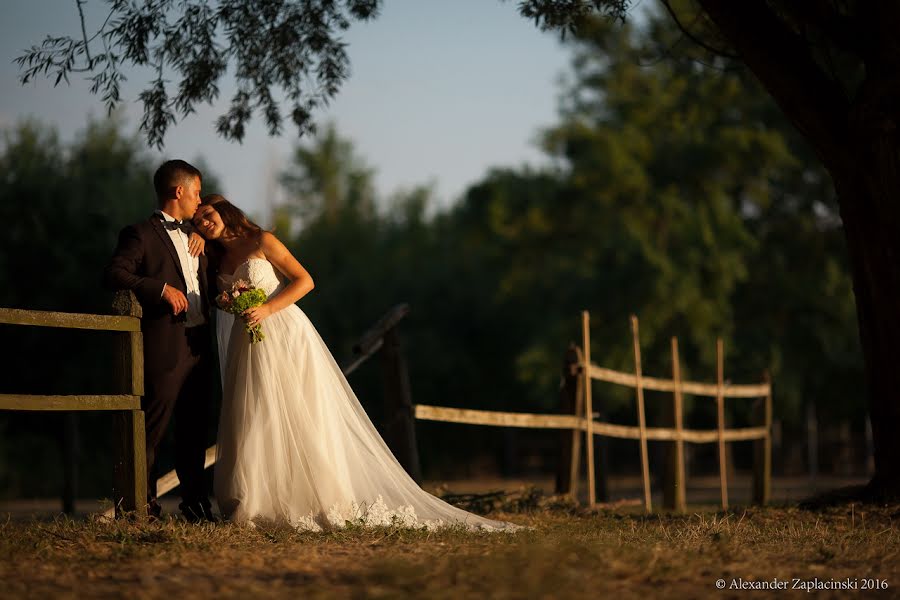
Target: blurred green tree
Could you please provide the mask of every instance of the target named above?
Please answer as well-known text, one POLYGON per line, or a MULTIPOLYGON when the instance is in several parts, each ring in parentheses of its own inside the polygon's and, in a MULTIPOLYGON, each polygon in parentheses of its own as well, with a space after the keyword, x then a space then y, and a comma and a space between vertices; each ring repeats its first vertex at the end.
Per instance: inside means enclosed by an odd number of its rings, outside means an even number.
MULTIPOLYGON (((584 24, 572 41, 576 49, 573 80, 563 97, 562 124, 546 133, 546 148, 565 160, 567 175, 579 207, 597 211, 572 220, 593 229, 604 250, 600 255, 619 257, 623 271, 598 262, 593 269, 601 289, 614 296, 605 310, 640 312, 644 343, 661 356, 668 356, 668 337, 680 331, 685 363, 714 374, 714 336, 725 335, 727 355, 734 360, 730 376, 753 380, 770 365, 778 382, 779 413, 798 421, 803 403, 813 398, 825 412, 861 421, 866 409, 859 388, 862 373, 854 324, 851 283, 835 196, 824 168, 754 79, 744 70, 724 71, 697 63, 689 53, 653 61, 678 42, 679 31, 667 20, 651 15, 642 31, 615 27, 598 19, 584 24), (607 279, 612 272, 629 272, 622 280, 607 279)), ((601 318, 608 323, 616 314, 600 311, 601 318)))
MULTIPOLYGON (((24 122, 3 132, 0 150, 0 218, 5 224, 3 251, 0 255, 0 307, 106 314, 111 312, 112 294, 100 287, 101 273, 110 257, 121 227, 147 217, 157 207, 151 179, 157 165, 137 136, 124 134, 120 119, 90 122, 70 143, 61 143, 55 131, 36 122, 24 122)), ((84 331, 4 326, 0 328, 0 343, 14 352, 6 352, 0 366, 4 393, 88 394, 113 392, 113 334, 84 331)), ((0 494, 14 497, 55 495, 61 484, 61 458, 57 443, 62 439, 60 414, 0 413, 0 429, 4 429, 0 450, 0 494)), ((78 414, 82 445, 81 492, 101 496, 111 487, 110 426, 108 415, 78 414)), ((204 187, 211 190, 220 187, 213 173, 204 173, 204 187)))
MULTIPOLYGON (((875 473, 863 495, 878 499, 900 497, 900 438, 893 433, 900 425, 900 373, 893 364, 900 339, 900 271, 896 262, 900 252, 900 204, 896 199, 900 184, 897 150, 900 146, 900 89, 897 65, 900 59, 895 33, 900 23, 900 6, 895 2, 792 1, 734 2, 727 0, 660 0, 681 36, 666 48, 666 55, 689 51, 698 60, 724 70, 744 66, 757 78, 788 120, 805 139, 833 182, 848 252, 875 449, 875 473)), ((628 4, 617 0, 524 0, 519 9, 545 29, 577 31, 590 15, 609 10, 624 19, 628 4)))

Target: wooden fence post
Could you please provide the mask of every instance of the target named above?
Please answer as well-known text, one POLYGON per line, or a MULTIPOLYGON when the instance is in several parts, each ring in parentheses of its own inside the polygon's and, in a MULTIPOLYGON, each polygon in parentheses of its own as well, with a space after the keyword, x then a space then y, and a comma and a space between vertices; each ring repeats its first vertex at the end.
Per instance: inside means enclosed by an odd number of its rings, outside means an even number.
POLYGON ((641 379, 642 375, 638 317, 632 314, 631 319, 635 368, 635 385, 637 398, 639 437, 645 509, 648 513, 652 511, 652 505, 649 474, 649 463, 647 447, 646 424, 643 388, 641 379))
POLYGON ((594 506, 596 502, 595 469, 594 459, 593 418, 591 372, 590 329, 590 321, 589 312, 585 310, 582 315, 583 358, 582 369, 584 400, 584 416, 586 420, 585 438, 587 454, 586 461, 588 480, 588 506, 594 506))
POLYGON ((727 468, 726 449, 724 436, 725 432, 724 401, 724 347, 722 338, 718 338, 716 347, 717 361, 717 424, 720 479, 721 497, 722 509, 727 510, 729 504, 728 500, 727 479, 727 468))
POLYGON ((762 422, 766 430, 766 436, 761 440, 755 440, 754 445, 753 488, 753 500, 755 504, 764 505, 768 503, 771 495, 772 445, 772 402, 771 381, 769 373, 765 371, 762 378, 769 387, 766 395, 761 401, 757 401, 756 408, 757 415, 756 422, 762 422))
POLYGON ((598 502, 609 502, 610 498, 609 493, 609 471, 608 438, 604 435, 598 434, 596 429, 597 421, 604 421, 604 412, 598 408, 593 411, 596 418, 594 425, 594 445, 595 467, 595 500, 598 502))
POLYGON ((415 418, 411 395, 408 371, 400 346, 400 339, 395 325, 384 332, 382 349, 383 357, 382 363, 386 408, 385 440, 402 466, 417 483, 421 483, 421 474, 415 435, 415 418))
MULTIPOLYGON (((560 430, 559 450, 555 488, 555 493, 577 497, 580 445, 582 432, 580 429, 560 430)), ((582 380, 580 370, 582 352, 574 343, 570 343, 564 355, 563 360, 561 382, 559 394, 559 413, 566 414, 581 415, 583 410, 583 399, 580 388, 582 380)))
MULTIPOLYGON (((146 520, 147 488, 147 473, 144 411, 140 410, 117 411, 114 417, 114 430, 113 447, 115 460, 114 467, 114 502, 117 515, 133 511, 137 519, 146 520)), ((144 395, 143 356, 143 344, 141 331, 118 334, 116 342, 116 355, 117 359, 116 378, 122 393, 140 397, 144 395)), ((119 291, 112 306, 118 314, 140 318, 142 314, 140 305, 131 291, 119 291)))
POLYGON ((671 343, 673 378, 674 389, 673 394, 673 417, 676 436, 674 444, 670 446, 674 451, 669 456, 669 463, 668 468, 672 469, 674 477, 669 478, 671 488, 666 490, 665 497, 665 506, 683 513, 686 509, 686 490, 685 461, 683 431, 683 401, 678 341, 676 337, 671 337, 671 343))

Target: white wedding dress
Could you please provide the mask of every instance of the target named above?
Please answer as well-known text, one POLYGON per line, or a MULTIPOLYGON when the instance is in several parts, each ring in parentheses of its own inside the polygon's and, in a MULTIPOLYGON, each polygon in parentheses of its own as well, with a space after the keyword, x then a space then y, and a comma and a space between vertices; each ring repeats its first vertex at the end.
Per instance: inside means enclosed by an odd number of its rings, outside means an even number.
MULTIPOLYGON (((220 311, 217 330, 223 376, 223 404, 219 423, 217 459, 214 472, 214 492, 222 514, 236 522, 274 522, 314 531, 344 526, 349 522, 365 526, 394 525, 432 529, 444 526, 463 525, 470 529, 514 531, 518 525, 483 518, 452 506, 421 489, 396 460, 376 430, 314 326, 298 306, 291 305, 260 322, 266 339, 253 345, 242 321, 220 311)), ((229 286, 235 279, 242 279, 274 296, 285 287, 271 263, 262 258, 251 258, 239 266, 233 275, 220 275, 220 288, 229 286)))

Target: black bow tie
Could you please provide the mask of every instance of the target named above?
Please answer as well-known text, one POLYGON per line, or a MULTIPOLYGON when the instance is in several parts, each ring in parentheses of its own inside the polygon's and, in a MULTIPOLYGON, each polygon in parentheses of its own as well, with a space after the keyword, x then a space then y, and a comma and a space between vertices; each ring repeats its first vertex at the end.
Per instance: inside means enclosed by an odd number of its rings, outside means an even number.
POLYGON ((193 227, 190 221, 185 220, 183 221, 168 221, 161 217, 163 226, 168 230, 180 230, 188 235, 193 232, 193 227))

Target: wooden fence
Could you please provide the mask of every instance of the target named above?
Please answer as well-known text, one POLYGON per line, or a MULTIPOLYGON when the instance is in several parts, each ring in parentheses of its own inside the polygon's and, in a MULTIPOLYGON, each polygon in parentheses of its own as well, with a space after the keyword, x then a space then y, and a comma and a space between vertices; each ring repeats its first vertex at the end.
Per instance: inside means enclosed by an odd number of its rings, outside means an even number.
MULTIPOLYGON (((756 503, 766 504, 770 494, 772 401, 771 384, 735 385, 725 382, 722 340, 717 341, 717 381, 711 384, 681 380, 677 338, 672 338, 673 379, 646 377, 642 371, 637 317, 631 317, 635 373, 624 373, 600 367, 591 363, 589 313, 582 313, 582 349, 575 348, 572 362, 564 371, 563 395, 568 397, 573 414, 537 414, 491 411, 412 404, 408 377, 395 326, 410 310, 406 304, 394 307, 367 332, 353 348, 357 358, 342 369, 347 375, 382 347, 387 413, 393 416, 385 427, 386 439, 403 466, 418 482, 420 478, 414 435, 414 419, 495 426, 571 430, 570 459, 567 488, 572 495, 576 494, 581 452, 579 447, 582 434, 585 439, 589 505, 596 502, 594 435, 639 441, 645 510, 652 510, 647 440, 674 441, 676 472, 671 492, 676 510, 685 510, 684 443, 717 443, 722 507, 728 507, 725 443, 750 440, 759 442, 755 452, 753 498, 756 503), (636 395, 638 426, 628 426, 594 420, 592 384, 596 380, 634 388, 636 395), (683 428, 683 394, 716 398, 718 427, 714 430, 691 430, 683 428), (725 398, 762 398, 760 425, 748 428, 725 429, 725 398), (646 426, 644 390, 673 392, 674 428, 656 428, 646 426)), ((0 410, 114 411, 115 488, 113 495, 116 510, 133 511, 142 519, 147 496, 144 414, 139 405, 144 392, 142 335, 140 329, 141 307, 131 292, 119 292, 114 305, 119 316, 51 312, 0 308, 0 324, 82 329, 121 332, 117 339, 115 375, 122 393, 107 395, 64 395, 0 394, 0 410)), ((179 485, 174 470, 157 481, 157 494, 161 496, 179 485)), ((206 467, 215 463, 216 448, 212 446, 206 452, 206 467)))
POLYGON ((145 433, 145 422, 141 402, 144 390, 142 334, 140 328, 140 306, 130 292, 117 294, 115 307, 119 315, 99 315, 0 308, 0 324, 120 332, 117 338, 115 377, 120 393, 101 395, 68 395, 0 394, 0 410, 34 411, 114 411, 114 485, 113 498, 116 510, 133 511, 139 519, 147 517, 145 511, 147 492, 145 433))
POLYGON ((585 438, 589 505, 596 504, 594 435, 639 441, 644 506, 648 512, 652 509, 647 440, 674 441, 675 478, 667 495, 674 497, 672 507, 682 512, 685 508, 685 470, 684 443, 717 443, 718 447, 721 499, 722 508, 728 508, 728 499, 725 444, 731 442, 753 440, 758 442, 754 457, 753 500, 764 505, 770 497, 772 398, 769 381, 754 385, 738 385, 727 383, 724 378, 724 349, 721 339, 717 343, 717 381, 712 384, 681 380, 677 338, 671 340, 673 372, 672 380, 645 376, 642 371, 637 316, 631 318, 635 372, 625 373, 599 367, 591 362, 589 315, 586 310, 582 315, 582 350, 575 348, 574 362, 564 375, 563 395, 570 394, 573 414, 549 415, 491 411, 420 405, 415 406, 416 419, 496 426, 572 430, 567 490, 574 496, 576 492, 581 452, 579 447, 581 436, 585 438), (594 420, 592 384, 595 380, 626 386, 635 389, 638 426, 625 426, 594 420), (683 425, 683 394, 716 398, 718 427, 713 430, 685 429, 683 425), (646 427, 644 390, 673 392, 674 428, 646 427), (758 398, 761 424, 756 427, 725 429, 725 398, 758 398))

